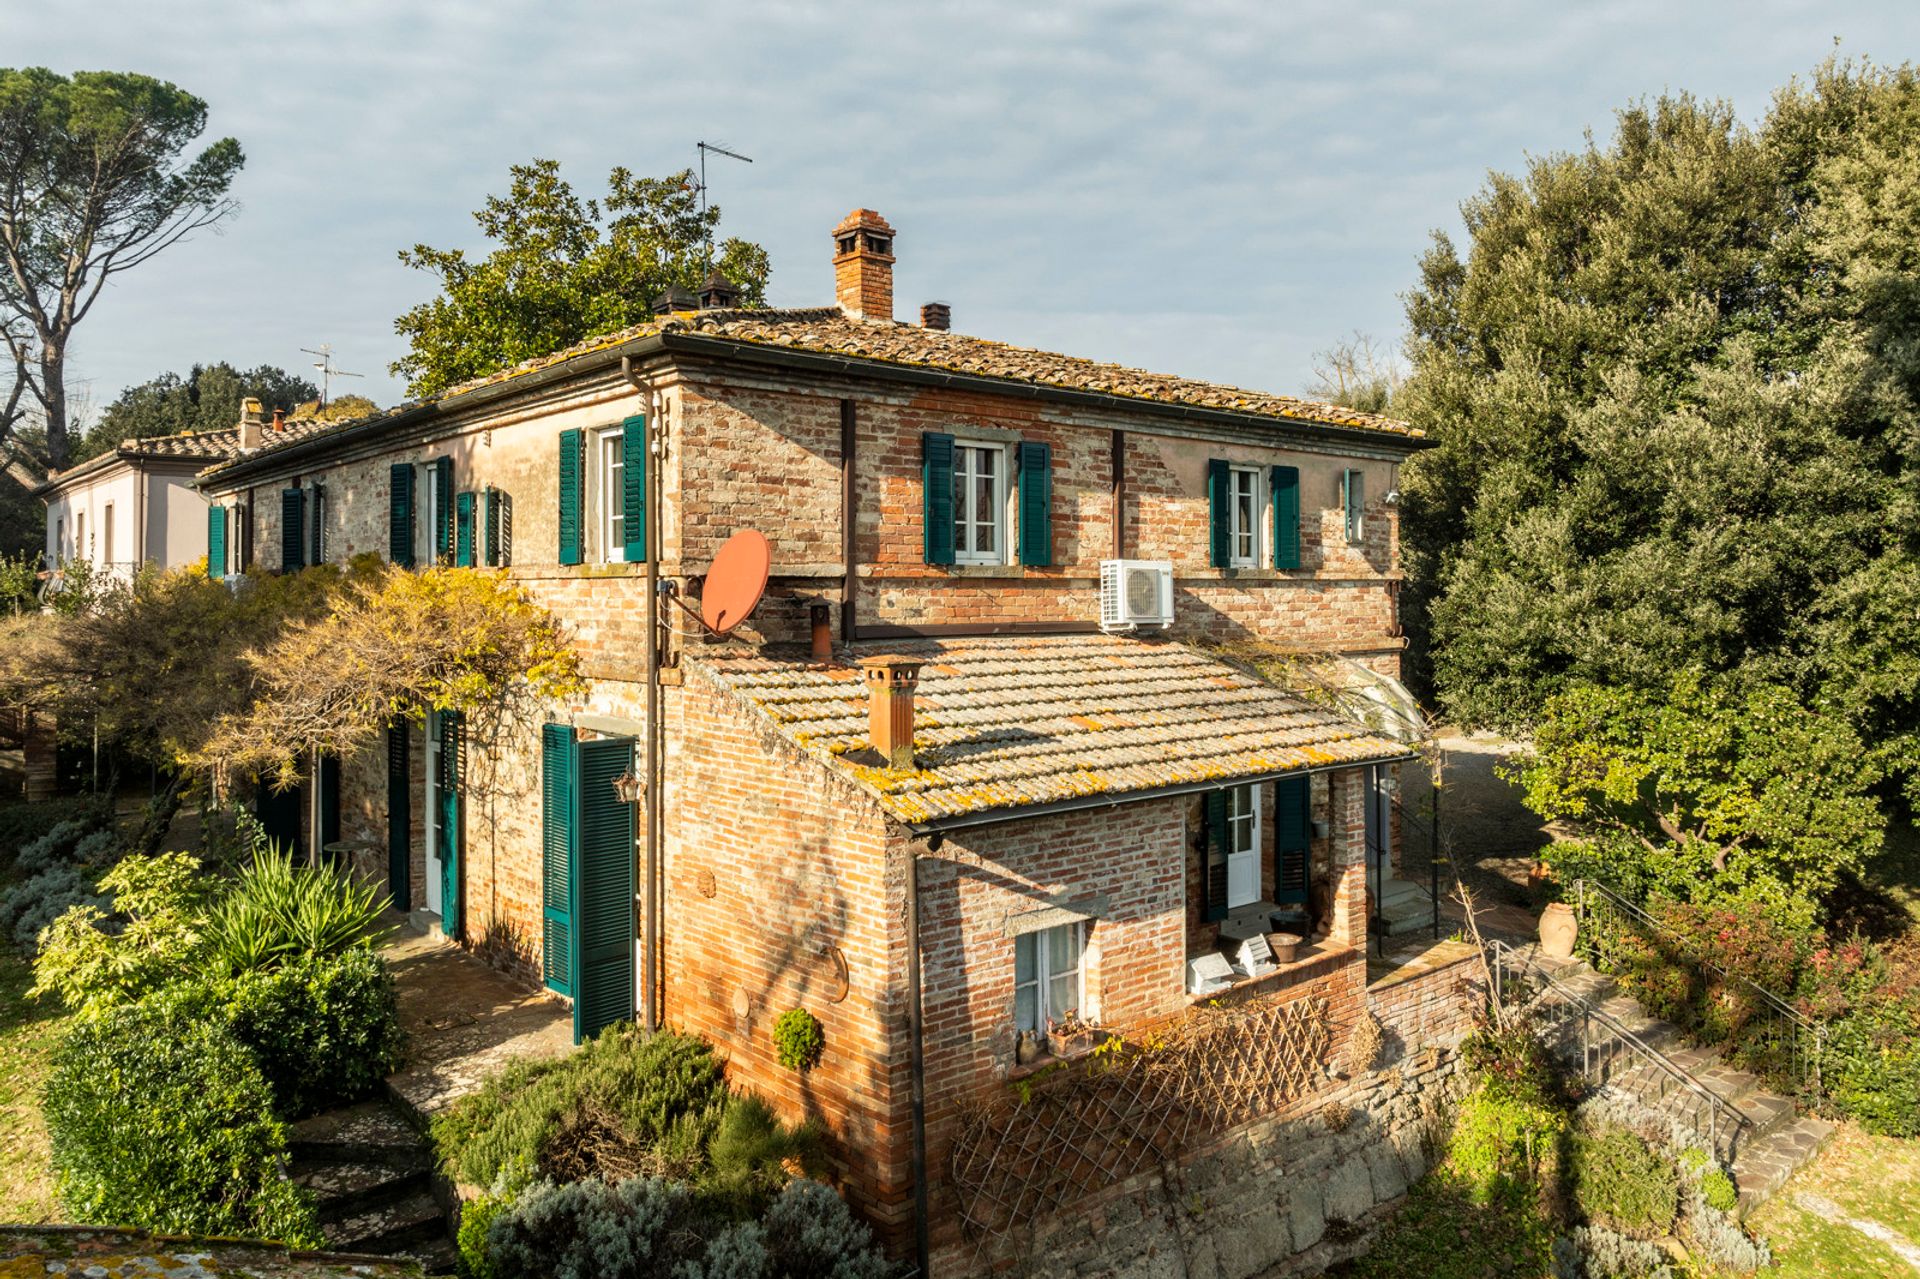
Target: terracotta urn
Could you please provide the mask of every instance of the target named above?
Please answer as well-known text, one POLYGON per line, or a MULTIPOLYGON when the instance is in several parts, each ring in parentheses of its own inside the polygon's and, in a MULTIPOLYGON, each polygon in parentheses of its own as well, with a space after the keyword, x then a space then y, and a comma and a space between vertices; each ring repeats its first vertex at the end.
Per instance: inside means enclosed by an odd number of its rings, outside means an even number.
POLYGON ((1542 952, 1547 956, 1564 959, 1572 956, 1578 929, 1577 919, 1571 906, 1563 901, 1547 905, 1540 918, 1538 933, 1542 952))

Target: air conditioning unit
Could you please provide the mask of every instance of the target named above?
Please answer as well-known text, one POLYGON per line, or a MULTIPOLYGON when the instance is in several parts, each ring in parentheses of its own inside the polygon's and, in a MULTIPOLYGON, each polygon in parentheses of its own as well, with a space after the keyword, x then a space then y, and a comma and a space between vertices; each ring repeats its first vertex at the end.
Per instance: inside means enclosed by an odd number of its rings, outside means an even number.
POLYGON ((1105 560, 1101 562, 1101 630, 1109 632, 1129 632, 1148 627, 1163 628, 1171 625, 1173 618, 1173 569, 1170 561, 1105 560))

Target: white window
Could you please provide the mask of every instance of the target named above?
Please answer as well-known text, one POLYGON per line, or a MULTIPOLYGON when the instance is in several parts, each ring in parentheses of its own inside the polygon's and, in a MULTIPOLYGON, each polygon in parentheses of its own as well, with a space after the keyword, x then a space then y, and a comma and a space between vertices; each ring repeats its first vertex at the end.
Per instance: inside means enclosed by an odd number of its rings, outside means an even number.
POLYGON ((1229 470, 1229 563, 1235 567, 1251 567, 1257 564, 1259 548, 1260 503, 1257 468, 1234 467, 1229 470))
POLYGON ((85 512, 75 512, 75 558, 84 559, 90 559, 90 548, 87 543, 85 531, 85 512))
POLYGON ((64 562, 67 557, 66 532, 66 522, 64 517, 56 518, 56 524, 53 548, 53 553, 56 566, 64 562))
POLYGON ((1357 469, 1348 469, 1343 472, 1342 483, 1342 500, 1344 515, 1346 540, 1351 544, 1362 544, 1365 539, 1364 511, 1365 507, 1364 482, 1364 473, 1357 469))
POLYGON ((600 433, 598 437, 600 482, 598 489, 600 551, 602 560, 611 563, 623 562, 626 538, 624 494, 624 429, 614 428, 600 433))
POLYGON ((1232 910, 1260 900, 1259 852, 1260 842, 1258 800, 1258 789, 1252 785, 1228 789, 1228 874, 1227 907, 1232 910))
POLYGON ((955 561, 962 564, 1002 564, 1007 562, 1007 482, 1008 458, 1005 446, 961 441, 954 445, 955 561))
POLYGON ((1076 922, 1018 936, 1015 940, 1015 1029, 1044 1033, 1071 1015, 1085 1019, 1083 1008, 1082 962, 1084 943, 1084 924, 1076 922))
POLYGON ((114 531, 114 504, 108 502, 103 509, 103 563, 110 565, 115 562, 114 531))

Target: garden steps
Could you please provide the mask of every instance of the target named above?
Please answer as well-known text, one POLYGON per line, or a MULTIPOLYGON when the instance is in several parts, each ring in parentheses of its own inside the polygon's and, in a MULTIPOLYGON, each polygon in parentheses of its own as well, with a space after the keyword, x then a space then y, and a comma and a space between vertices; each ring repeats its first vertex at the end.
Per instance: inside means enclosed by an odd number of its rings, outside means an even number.
POLYGON ((435 1189, 431 1156, 425 1136, 396 1102, 382 1097, 296 1122, 290 1129, 291 1179, 314 1194, 323 1236, 329 1248, 371 1254, 401 1256, 420 1262, 429 1274, 450 1274, 454 1261, 443 1204, 435 1189))
MULTIPOLYGON (((1746 1121, 1730 1134, 1722 1122, 1723 1149, 1715 1153, 1726 1160, 1738 1190, 1743 1215, 1769 1199, 1792 1174, 1818 1154, 1834 1133, 1833 1125, 1815 1116, 1801 1116, 1791 1100, 1767 1090, 1756 1074, 1727 1062, 1712 1048, 1688 1045, 1676 1025, 1648 1014, 1631 996, 1620 993, 1616 981, 1577 959, 1558 959, 1541 954, 1535 945, 1512 952, 1524 968, 1542 971, 1560 987, 1601 1011, 1650 1046, 1702 1088, 1729 1104, 1746 1121)), ((1610 1058, 1601 1069, 1603 1082, 1634 1097, 1643 1106, 1705 1135, 1709 1130, 1711 1104, 1672 1084, 1664 1071, 1630 1052, 1610 1058)), ((1569 1026, 1558 1048, 1578 1054, 1578 1040, 1569 1026)), ((1540 1002, 1558 1002, 1554 988, 1543 989, 1535 998, 1540 1002)))

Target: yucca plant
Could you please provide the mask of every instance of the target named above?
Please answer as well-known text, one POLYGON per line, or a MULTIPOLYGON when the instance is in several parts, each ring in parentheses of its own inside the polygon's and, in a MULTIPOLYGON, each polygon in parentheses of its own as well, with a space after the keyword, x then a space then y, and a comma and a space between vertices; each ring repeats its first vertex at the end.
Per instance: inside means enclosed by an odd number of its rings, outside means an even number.
POLYGON ((216 905, 208 920, 207 937, 213 962, 230 973, 270 969, 301 956, 335 956, 359 944, 379 941, 389 931, 380 918, 389 902, 373 885, 358 883, 344 870, 331 864, 297 866, 288 852, 269 845, 238 876, 231 891, 216 905))

